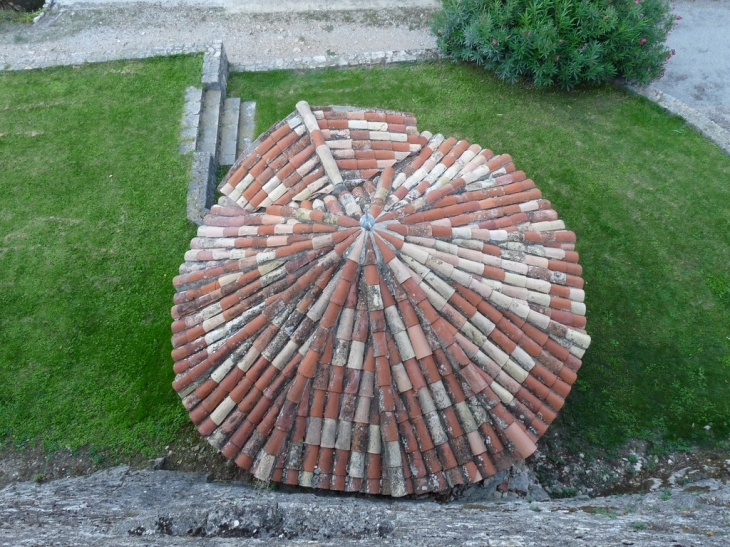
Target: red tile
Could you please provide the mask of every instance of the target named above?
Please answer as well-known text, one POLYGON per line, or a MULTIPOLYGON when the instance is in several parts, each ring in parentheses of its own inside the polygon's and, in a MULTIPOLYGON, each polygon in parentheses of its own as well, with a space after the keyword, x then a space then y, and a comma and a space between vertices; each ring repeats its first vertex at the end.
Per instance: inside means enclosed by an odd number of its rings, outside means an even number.
MULTIPOLYGON (((493 187, 467 191, 463 175, 433 189, 429 181, 393 189, 395 172, 409 176, 424 165, 452 166, 465 150, 478 151, 467 142, 445 139, 437 148, 442 157, 434 162, 428 131, 419 135, 413 115, 370 110, 341 111, 317 106, 317 120, 307 103, 297 104, 298 114, 318 127, 300 136, 283 121, 262 136, 252 153, 238 160, 220 188, 254 211, 232 206, 213 206, 174 283, 177 290, 172 311, 174 389, 196 388, 182 400, 203 437, 216 433, 227 437, 222 452, 248 470, 261 450, 277 457, 270 479, 297 485, 301 469, 310 473, 319 467, 313 483, 317 488, 390 494, 389 481, 383 481, 380 454, 366 454, 366 479, 347 476, 351 450, 364 454, 372 446, 370 433, 377 434, 380 442, 399 442, 409 461, 403 472, 407 492, 437 491, 492 475, 531 450, 563 405, 582 361, 550 337, 566 337, 566 327, 584 329, 586 316, 571 313, 574 290, 584 287, 573 231, 520 231, 519 223, 558 219, 557 214, 524 172, 516 170, 510 156, 483 149, 468 169, 482 161, 492 170, 502 169, 493 187), (404 236, 434 238, 450 243, 457 225, 489 229, 506 229, 515 241, 562 250, 562 259, 548 258, 547 268, 528 265, 527 277, 551 281, 549 307, 530 304, 531 309, 551 319, 546 331, 489 301, 489 289, 481 285, 460 286, 439 270, 436 275, 458 290, 438 311, 415 279, 399 277, 410 267, 401 254, 404 236), (536 362, 522 385, 488 362, 484 371, 471 362, 479 348, 458 331, 477 311, 497 326, 489 335, 490 341, 509 355, 519 347, 536 362), (439 406, 478 402, 488 410, 498 429, 484 423, 467 437, 453 405, 438 411, 448 440, 435 448, 416 391, 424 388, 436 390, 439 406), (290 447, 304 441, 310 421, 324 418, 352 424, 349 451, 305 446, 298 461, 289 461, 290 447), (328 139, 345 184, 295 204, 292 197, 326 174, 315 149, 328 139), (349 338, 366 346, 361 369, 332 366, 333 355, 350 342, 334 342, 344 308, 357 310, 349 338), (375 245, 368 235, 364 259, 343 260, 361 228, 359 215, 345 215, 348 198, 377 217, 375 245), (396 305, 416 357, 403 360, 384 312, 366 288, 378 286, 384 309, 396 305), (372 140, 370 129, 350 129, 349 121, 385 122, 391 135, 406 135, 406 141, 372 140), (220 340, 209 342, 212 332, 262 303, 263 310, 220 340), (235 352, 234 362, 239 363, 249 350, 261 353, 246 368, 219 368, 235 352), (494 378, 516 396, 506 409, 490 386, 494 378), (219 426, 210 417, 228 396, 236 405, 219 426), (534 199, 538 209, 523 212, 519 205, 534 199), (279 271, 269 272, 271 258, 284 261, 279 271), (407 204, 382 213, 410 192, 407 204), (229 248, 207 247, 216 241, 231 240, 229 248), (565 274, 565 285, 554 282, 553 272, 565 274), (349 137, 351 147, 334 149, 349 137), (247 188, 235 190, 246 179, 247 188)), ((489 241, 453 255, 450 247, 437 250, 444 263, 458 268, 459 260, 474 251, 500 259, 503 249, 489 241)), ((487 259, 482 272, 494 280, 505 281, 505 270, 487 259)), ((344 353, 347 363, 358 362, 344 353)))

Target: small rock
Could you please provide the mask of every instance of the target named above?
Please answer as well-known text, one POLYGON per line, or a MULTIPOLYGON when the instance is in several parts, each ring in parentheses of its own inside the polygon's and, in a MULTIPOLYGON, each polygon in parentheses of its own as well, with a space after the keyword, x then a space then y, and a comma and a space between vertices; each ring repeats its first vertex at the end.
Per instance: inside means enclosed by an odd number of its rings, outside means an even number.
POLYGON ((649 491, 655 491, 659 489, 663 483, 664 482, 660 479, 655 477, 652 477, 646 480, 651 483, 649 486, 649 491))
POLYGON ((533 500, 538 501, 546 501, 550 500, 550 497, 543 487, 539 484, 530 484, 529 495, 533 500))
POLYGON ((165 457, 160 457, 150 461, 150 468, 154 470, 163 470, 166 459, 165 457))
POLYGON ((529 478, 527 472, 517 474, 509 479, 508 490, 513 491, 524 494, 527 494, 529 490, 529 478))

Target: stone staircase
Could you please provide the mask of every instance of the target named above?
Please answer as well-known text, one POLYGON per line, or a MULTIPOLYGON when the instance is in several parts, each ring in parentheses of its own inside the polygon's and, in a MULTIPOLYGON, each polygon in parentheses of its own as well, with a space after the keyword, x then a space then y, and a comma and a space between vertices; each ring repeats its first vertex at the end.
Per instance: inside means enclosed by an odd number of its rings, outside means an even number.
POLYGON ((189 87, 185 93, 185 108, 182 120, 180 154, 193 153, 192 180, 188 188, 187 205, 187 218, 197 224, 201 224, 203 218, 213 204, 219 166, 231 166, 239 154, 249 146, 254 138, 254 122, 256 105, 254 101, 244 101, 236 97, 227 97, 227 88, 229 68, 223 43, 218 42, 205 50, 201 87, 189 87))

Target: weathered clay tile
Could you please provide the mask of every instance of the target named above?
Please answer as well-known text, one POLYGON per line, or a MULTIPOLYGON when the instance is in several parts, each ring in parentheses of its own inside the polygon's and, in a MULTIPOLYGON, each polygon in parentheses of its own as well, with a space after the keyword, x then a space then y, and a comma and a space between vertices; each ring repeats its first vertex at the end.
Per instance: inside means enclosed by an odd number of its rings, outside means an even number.
POLYGON ((453 138, 417 131, 413 115, 347 107, 311 107, 302 100, 294 113, 265 133, 238 160, 219 187, 225 197, 207 214, 175 281, 172 334, 175 387, 199 432, 227 457, 259 479, 321 489, 398 496, 431 492, 479 481, 530 455, 565 401, 590 341, 585 331, 584 291, 574 237, 524 172, 516 170, 511 157, 453 138))

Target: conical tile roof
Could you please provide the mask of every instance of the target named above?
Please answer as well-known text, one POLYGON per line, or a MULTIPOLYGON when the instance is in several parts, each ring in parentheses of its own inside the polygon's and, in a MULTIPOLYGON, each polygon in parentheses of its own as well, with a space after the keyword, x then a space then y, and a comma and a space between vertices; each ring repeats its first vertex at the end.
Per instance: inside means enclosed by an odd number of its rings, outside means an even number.
POLYGON ((318 488, 399 496, 436 491, 479 481, 531 454, 567 396, 590 340, 585 330, 584 292, 574 237, 529 178, 515 168, 509 155, 498 155, 468 142, 417 131, 413 115, 374 110, 334 107, 312 108, 303 100, 291 115, 268 131, 245 152, 220 185, 225 196, 204 220, 177 276, 173 327, 174 386, 199 431, 226 456, 261 480, 318 488))

